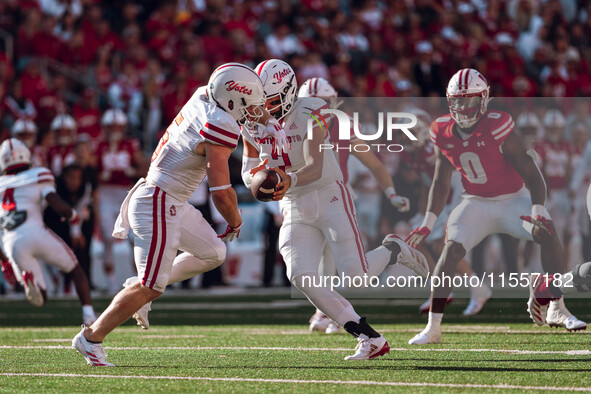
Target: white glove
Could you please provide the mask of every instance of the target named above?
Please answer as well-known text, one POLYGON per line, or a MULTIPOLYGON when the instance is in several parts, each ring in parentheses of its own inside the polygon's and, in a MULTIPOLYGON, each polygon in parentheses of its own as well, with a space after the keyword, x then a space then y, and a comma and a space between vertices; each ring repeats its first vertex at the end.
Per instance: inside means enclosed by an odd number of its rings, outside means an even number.
POLYGON ((399 212, 408 212, 410 209, 410 203, 408 198, 396 195, 392 195, 389 199, 393 206, 397 208, 399 212))
POLYGON ((408 198, 397 195, 393 187, 389 187, 384 190, 384 192, 391 203, 399 212, 406 212, 410 210, 410 203, 408 198))
POLYGON ((283 128, 276 119, 272 118, 267 121, 267 122, 263 131, 262 132, 262 138, 271 137, 275 140, 275 153, 280 155, 282 151, 287 152, 290 148, 290 144, 287 139, 287 137, 283 128))

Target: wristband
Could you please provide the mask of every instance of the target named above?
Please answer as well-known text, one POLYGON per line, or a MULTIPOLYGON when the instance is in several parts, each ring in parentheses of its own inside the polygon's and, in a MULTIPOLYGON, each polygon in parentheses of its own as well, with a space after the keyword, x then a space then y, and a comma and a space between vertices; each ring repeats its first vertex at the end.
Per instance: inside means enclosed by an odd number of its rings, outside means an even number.
POLYGON ((534 218, 537 216, 545 217, 546 216, 545 212, 546 212, 545 208, 543 205, 535 204, 533 205, 532 206, 531 217, 534 218))
POLYGON ((393 186, 389 186, 391 187, 387 187, 384 191, 384 195, 385 194, 387 198, 390 198, 396 195, 396 192, 393 186))
POLYGON ((213 187, 210 187, 209 189, 210 193, 212 191, 224 190, 232 187, 231 183, 226 185, 213 187))
POLYGON ((290 187, 295 187, 297 183, 297 175, 295 173, 291 172, 286 174, 291 177, 291 183, 290 187))
POLYGON ((427 227, 431 231, 438 217, 437 215, 430 211, 426 213, 426 214, 422 224, 421 227, 427 227))

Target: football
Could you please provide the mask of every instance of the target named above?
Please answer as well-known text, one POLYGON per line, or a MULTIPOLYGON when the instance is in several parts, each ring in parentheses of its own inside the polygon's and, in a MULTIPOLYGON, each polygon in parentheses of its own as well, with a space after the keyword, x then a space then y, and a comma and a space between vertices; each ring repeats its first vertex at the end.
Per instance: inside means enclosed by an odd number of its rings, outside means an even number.
POLYGON ((272 201, 276 185, 281 182, 281 178, 279 174, 273 170, 269 169, 263 169, 255 174, 252 178, 250 188, 252 193, 254 197, 260 201, 267 202, 272 201))

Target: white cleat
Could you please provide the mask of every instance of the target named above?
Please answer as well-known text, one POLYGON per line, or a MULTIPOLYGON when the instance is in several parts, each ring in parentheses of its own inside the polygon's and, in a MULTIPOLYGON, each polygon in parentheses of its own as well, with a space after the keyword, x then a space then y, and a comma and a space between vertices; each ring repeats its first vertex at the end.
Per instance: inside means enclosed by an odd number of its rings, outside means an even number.
POLYGON ((462 313, 465 316, 472 316, 478 314, 483 308, 488 301, 492 296, 492 291, 488 286, 484 286, 479 288, 473 288, 473 293, 468 305, 462 313))
POLYGON ((333 334, 341 332, 341 327, 336 323, 332 321, 331 321, 326 328, 325 331, 326 334, 333 334))
POLYGON ((388 343, 382 335, 376 338, 370 338, 363 334, 358 337, 358 344, 355 349, 356 351, 354 355, 344 357, 345 360, 367 360, 372 359, 379 356, 382 356, 390 352, 390 348, 388 343))
POLYGON ((533 322, 539 326, 543 326, 546 322, 546 318, 550 299, 541 297, 540 288, 543 283, 542 276, 538 274, 531 274, 529 282, 529 298, 527 304, 527 310, 533 322))
POLYGON ((422 253, 406 244, 399 236, 392 234, 388 234, 382 242, 382 245, 390 250, 388 246, 395 242, 400 247, 400 251, 396 257, 396 263, 407 267, 422 277, 427 277, 429 273, 429 268, 426 257, 422 253))
POLYGON ((547 311, 546 321, 550 327, 564 327, 568 332, 574 331, 585 330, 587 326, 586 322, 580 320, 570 313, 565 305, 563 296, 560 299, 551 301, 547 311))
POLYGON ((92 366, 109 367, 113 367, 114 364, 106 362, 105 358, 108 357, 107 356, 101 343, 94 343, 88 342, 85 338, 83 334, 86 328, 83 324, 81 331, 73 338, 72 343, 72 347, 81 353, 86 360, 87 364, 92 366))
POLYGON ((44 303, 43 295, 38 287, 35 282, 33 273, 30 271, 23 271, 22 275, 24 283, 25 291, 25 295, 27 299, 33 306, 38 307, 43 307, 44 303))
POLYGON ((441 329, 434 329, 430 327, 426 327, 422 332, 416 335, 408 341, 408 345, 420 345, 433 344, 437 344, 441 343, 441 329))
MULTIPOLYGON (((149 322, 148 315, 151 310, 151 302, 148 302, 131 316, 136 320, 138 326, 145 330, 149 329, 149 322)), ((124 282, 123 287, 126 288, 138 282, 139 282, 139 278, 134 276, 129 278, 124 282)))
POLYGON ((310 318, 309 323, 310 323, 309 328, 310 332, 318 331, 321 332, 326 332, 329 326, 333 321, 325 315, 319 311, 316 311, 314 315, 310 318))

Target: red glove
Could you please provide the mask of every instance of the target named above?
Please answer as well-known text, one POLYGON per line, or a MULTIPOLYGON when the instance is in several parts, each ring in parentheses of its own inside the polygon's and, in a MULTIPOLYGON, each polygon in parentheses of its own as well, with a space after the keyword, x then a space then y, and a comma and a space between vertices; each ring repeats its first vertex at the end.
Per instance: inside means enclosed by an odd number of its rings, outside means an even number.
POLYGON ((16 277, 13 270, 11 265, 7 260, 3 260, 1 263, 1 269, 3 273, 5 279, 7 283, 11 285, 13 287, 15 286, 17 282, 16 277))
POLYGON ((220 235, 218 235, 218 238, 222 239, 224 241, 228 241, 230 242, 239 237, 240 231, 242 224, 239 225, 235 227, 229 225, 228 224, 224 233, 220 235))
POLYGON ((405 242, 410 246, 416 249, 429 234, 430 234, 431 230, 425 226, 420 227, 416 228, 405 238, 405 242))
POLYGON ((529 216, 521 215, 520 219, 539 227, 548 233, 548 234, 552 235, 554 234, 552 226, 549 219, 544 216, 545 212, 544 208, 540 205, 532 205, 532 212, 529 216))

